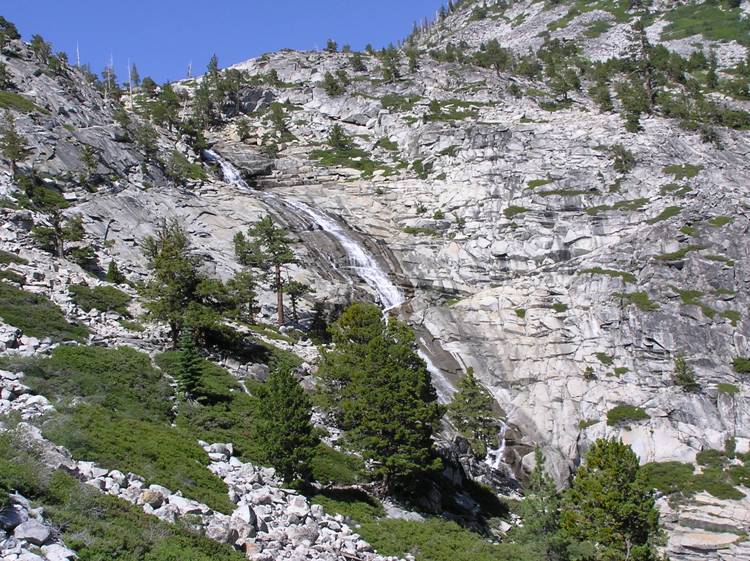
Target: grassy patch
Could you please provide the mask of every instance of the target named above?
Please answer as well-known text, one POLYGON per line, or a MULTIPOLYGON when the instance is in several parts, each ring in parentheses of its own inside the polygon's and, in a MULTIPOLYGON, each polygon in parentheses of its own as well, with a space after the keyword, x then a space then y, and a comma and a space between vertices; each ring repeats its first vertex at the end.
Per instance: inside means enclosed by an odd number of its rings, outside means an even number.
POLYGON ((488 542, 481 536, 463 528, 454 522, 437 519, 429 519, 422 522, 388 519, 362 524, 359 533, 382 555, 403 557, 410 552, 417 561, 530 561, 537 558, 532 552, 516 544, 496 544, 488 542))
POLYGON ((591 194, 591 192, 587 190, 573 189, 556 189, 538 192, 536 193, 539 195, 545 197, 552 196, 569 197, 573 197, 587 195, 591 194))
POLYGON ((517 216, 529 211, 527 208, 519 206, 509 206, 508 208, 504 209, 503 213, 507 219, 512 219, 517 216))
POLYGON ((721 316, 725 318, 730 321, 732 325, 736 327, 738 322, 742 319, 741 313, 735 310, 725 310, 721 312, 721 316))
POLYGON ((402 96, 397 94, 389 93, 384 96, 381 100, 382 108, 392 110, 398 112, 404 112, 411 111, 419 100, 421 99, 419 96, 413 95, 402 96))
POLYGON ((626 367, 615 367, 613 370, 613 374, 618 377, 624 375, 630 370, 626 367))
POLYGON ((364 480, 364 462, 359 458, 336 450, 326 445, 320 444, 312 461, 312 470, 314 479, 320 483, 325 485, 333 483, 344 485, 353 485, 364 480))
POLYGON ((660 192, 663 195, 668 195, 670 194, 678 197, 682 197, 692 190, 688 185, 682 185, 675 183, 670 183, 661 187, 660 192))
POLYGON ((649 463, 643 466, 639 472, 639 478, 650 488, 655 489, 665 494, 671 494, 679 492, 687 492, 690 490, 694 471, 694 466, 690 464, 673 461, 668 462, 659 462, 649 463))
POLYGON ((433 100, 430 104, 430 112, 424 116, 424 122, 449 122, 465 120, 465 119, 478 117, 479 113, 476 104, 456 99, 443 101, 433 100))
POLYGON ((28 498, 44 506, 45 517, 58 532, 67 547, 74 549, 82 561, 113 559, 124 561, 188 560, 193 561, 242 561, 245 557, 230 546, 216 542, 191 532, 178 525, 171 525, 145 513, 138 507, 111 496, 104 495, 90 486, 83 484, 67 473, 47 470, 39 457, 24 446, 13 442, 10 433, 0 435, 0 490, 16 489, 28 498))
POLYGON ((738 394, 740 390, 738 386, 730 383, 718 383, 717 386, 717 392, 722 393, 729 395, 734 395, 738 394))
POLYGON ((121 326, 129 331, 139 333, 145 331, 145 326, 137 321, 121 319, 119 322, 121 326))
POLYGON ((596 419, 584 419, 580 420, 578 426, 580 431, 581 430, 585 430, 590 427, 596 425, 599 421, 596 419))
POLYGON ((554 182, 556 180, 549 178, 545 178, 547 179, 542 179, 530 180, 527 184, 527 188, 530 189, 534 189, 541 186, 549 184, 554 182))
POLYGON ((705 249, 704 246, 693 244, 685 246, 674 252, 667 253, 657 256, 656 259, 662 261, 676 261, 684 259, 688 253, 698 251, 705 249))
POLYGON ((620 278, 626 283, 636 283, 636 278, 634 274, 627 272, 601 268, 599 267, 595 267, 580 271, 579 274, 589 274, 604 275, 609 276, 615 278, 620 278))
POLYGON ((15 254, 6 251, 0 250, 0 265, 7 265, 12 264, 27 265, 29 261, 15 254))
POLYGON ((730 224, 734 221, 734 218, 727 216, 716 216, 709 220, 708 224, 715 227, 721 227, 730 224))
POLYGON ((381 162, 371 159, 369 153, 359 148, 352 148, 347 150, 325 149, 315 150, 311 152, 310 157, 326 167, 332 167, 339 166, 357 170, 361 172, 363 177, 372 177, 375 171, 379 169, 384 171, 388 174, 392 172, 390 168, 381 162))
POLYGON ((738 356, 733 359, 732 364, 733 367, 736 372, 742 374, 746 374, 750 373, 750 358, 740 357, 738 356))
POLYGON ((606 20, 597 20, 589 25, 585 31, 583 35, 588 38, 596 38, 600 36, 611 28, 611 23, 606 20))
POLYGON ((519 308, 515 310, 515 314, 520 318, 523 319, 525 318, 527 313, 526 309, 520 308, 519 308))
POLYGON ((607 366, 611 366, 614 362, 614 357, 605 353, 601 352, 596 352, 598 353, 595 353, 596 358, 604 365, 607 366))
POLYGON ((382 137, 382 138, 378 140, 376 146, 392 152, 398 151, 398 144, 386 137, 382 137))
POLYGON ((4 91, 0 91, 0 108, 5 109, 12 109, 23 113, 42 112, 47 113, 43 109, 38 106, 28 98, 15 92, 4 91))
POLYGON ((646 292, 633 292, 629 293, 616 293, 612 296, 626 300, 629 304, 637 306, 642 311, 655 311, 659 309, 659 305, 651 300, 646 292))
POLYGON ((567 311, 568 307, 567 305, 560 303, 555 303, 552 305, 552 309, 557 313, 562 313, 566 311, 567 311))
POLYGON ((702 165, 697 165, 689 164, 679 165, 675 164, 663 168, 663 173, 674 176, 675 180, 688 179, 696 176, 704 169, 702 165))
POLYGON ((405 233, 413 235, 438 236, 439 236, 439 232, 433 228, 425 227, 405 227, 401 229, 405 233))
POLYGON ((106 312, 113 311, 123 315, 128 315, 127 306, 132 298, 126 293, 116 288, 105 285, 98 286, 93 289, 83 284, 77 284, 69 286, 69 290, 75 303, 88 313, 93 309, 106 312))
POLYGON ((353 490, 325 490, 320 493, 315 495, 311 499, 311 503, 322 505, 328 514, 340 514, 360 524, 364 523, 373 522, 377 519, 385 516, 385 510, 382 504, 376 499, 368 495, 361 491, 353 490))
POLYGON ((741 17, 740 8, 726 9, 719 3, 712 3, 692 4, 678 6, 666 13, 666 18, 671 22, 662 32, 662 38, 668 40, 685 38, 695 35, 701 35, 708 39, 718 41, 736 41, 745 45, 750 45, 750 20, 741 17))
POLYGON ((30 293, 14 287, 4 282, 0 282, 0 317, 7 323, 22 330, 25 335, 41 338, 49 337, 56 341, 72 340, 81 341, 88 337, 89 331, 85 326, 72 324, 67 321, 62 311, 59 307, 44 296, 30 293))
POLYGON ((633 422, 633 423, 642 421, 650 418, 648 414, 641 408, 629 405, 618 405, 607 412, 607 424, 610 426, 615 426, 633 422))
POLYGON ((665 209, 657 216, 647 221, 650 224, 655 224, 659 222, 667 220, 676 216, 680 214, 682 210, 682 207, 676 206, 670 206, 665 209))

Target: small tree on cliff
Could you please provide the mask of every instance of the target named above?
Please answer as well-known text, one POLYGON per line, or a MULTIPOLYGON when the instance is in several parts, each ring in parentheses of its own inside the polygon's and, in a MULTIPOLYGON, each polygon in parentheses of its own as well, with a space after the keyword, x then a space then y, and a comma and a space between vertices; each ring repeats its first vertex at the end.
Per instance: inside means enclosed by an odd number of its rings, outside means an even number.
POLYGON ((202 369, 201 366, 201 358, 197 351, 192 333, 187 329, 182 332, 179 341, 179 347, 178 368, 177 373, 179 388, 189 399, 193 399, 197 398, 201 388, 202 369))
POLYGON ((280 326, 285 324, 284 307, 284 292, 285 282, 282 275, 282 270, 285 265, 295 263, 296 259, 291 247, 292 242, 287 236, 286 230, 276 225, 270 216, 266 216, 249 228, 247 237, 239 232, 234 239, 236 257, 243 266, 260 269, 265 272, 272 272, 272 280, 271 285, 277 295, 277 306, 278 322, 280 326))
POLYGON ((493 410, 494 400, 490 394, 476 379, 472 368, 469 368, 465 376, 460 380, 458 390, 448 408, 448 416, 458 430, 460 434, 468 440, 475 455, 479 458, 485 458, 488 444, 497 437, 500 418, 493 410))
POLYGON ((0 129, 0 151, 5 159, 9 161, 11 165, 11 174, 14 179, 16 176, 18 162, 25 160, 28 155, 29 149, 28 144, 25 139, 18 131, 16 127, 15 119, 10 111, 6 111, 2 127, 0 129))

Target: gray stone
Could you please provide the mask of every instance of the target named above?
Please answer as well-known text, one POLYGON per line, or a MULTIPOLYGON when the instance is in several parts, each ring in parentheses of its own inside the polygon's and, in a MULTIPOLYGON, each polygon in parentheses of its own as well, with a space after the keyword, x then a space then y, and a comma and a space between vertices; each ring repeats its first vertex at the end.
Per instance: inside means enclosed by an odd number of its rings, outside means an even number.
POLYGON ((24 540, 34 545, 42 545, 50 538, 50 531, 48 527, 41 523, 35 520, 27 520, 16 527, 14 531, 14 537, 20 540, 24 540))

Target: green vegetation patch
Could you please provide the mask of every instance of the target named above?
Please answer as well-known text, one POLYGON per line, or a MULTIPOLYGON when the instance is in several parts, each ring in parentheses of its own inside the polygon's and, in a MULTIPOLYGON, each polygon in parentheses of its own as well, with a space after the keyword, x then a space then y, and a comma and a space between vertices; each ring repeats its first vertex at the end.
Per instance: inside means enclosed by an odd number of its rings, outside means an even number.
POLYGON ((657 216, 647 221, 650 224, 655 224, 659 222, 664 221, 679 215, 682 211, 682 207, 678 206, 670 206, 665 209, 657 216))
POLYGON ((738 394, 740 390, 738 386, 730 383, 718 383, 717 386, 717 392, 722 393, 729 395, 734 395, 738 394))
POLYGON ((601 352, 596 352, 598 353, 595 353, 596 358, 604 365, 607 366, 611 366, 614 362, 614 357, 605 353, 601 352))
POLYGON ((716 216, 708 221, 708 224, 715 227, 721 227, 730 224, 734 221, 734 218, 727 216, 716 216))
POLYGON ((439 236, 439 232, 433 228, 427 227, 405 227, 401 230, 405 233, 412 235, 437 236, 439 236))
POLYGON ((13 253, 1 250, 0 251, 0 265, 8 265, 12 264, 25 265, 29 264, 27 260, 13 253))
POLYGON ((382 97, 381 102, 383 108, 399 112, 407 112, 412 110, 416 104, 421 98, 415 95, 411 95, 403 96, 398 94, 390 93, 382 97))
POLYGON ((530 211, 527 208, 519 206, 510 206, 503 211, 503 213, 507 219, 512 219, 517 216, 530 211))
POLYGON ((532 552, 519 545, 507 543, 498 544, 489 542, 481 536, 463 528, 454 522, 437 519, 429 519, 421 522, 392 519, 363 523, 358 532, 382 555, 403 557, 410 552, 417 561, 530 561, 537 558, 532 552))
POLYGON ((107 312, 111 311, 116 312, 122 315, 128 315, 127 306, 131 300, 130 295, 114 287, 105 285, 97 286, 93 289, 84 284, 70 285, 69 290, 75 303, 85 311, 88 312, 94 309, 107 312))
POLYGON ((37 105, 32 101, 23 95, 14 92, 6 91, 0 91, 0 108, 5 109, 10 109, 25 113, 39 112, 48 113, 37 105))
POLYGON ((669 40, 685 38, 695 35, 701 35, 708 39, 716 41, 735 41, 750 47, 750 20, 743 18, 739 7, 727 9, 718 2, 707 2, 699 4, 689 4, 678 6, 666 13, 667 20, 671 22, 662 32, 662 38, 669 40))
POLYGON ((679 492, 685 493, 690 490, 694 472, 694 466, 690 464, 673 461, 668 462, 655 462, 644 465, 639 473, 641 480, 650 488, 655 489, 665 494, 671 494, 679 492))
POLYGON ((310 157, 326 167, 332 167, 339 166, 357 170, 361 172, 363 177, 372 177, 376 170, 383 170, 388 175, 394 171, 382 162, 371 159, 370 154, 362 149, 356 148, 344 149, 346 150, 328 149, 319 149, 311 152, 310 157))
POLYGON ((554 303, 552 306, 553 310, 557 313, 562 313, 568 310, 568 306, 562 303, 554 303))
POLYGON ((684 259, 689 253, 705 249, 705 247, 701 245, 693 244, 685 246, 674 252, 667 253, 657 256, 656 259, 663 261, 678 261, 684 259))
POLYGON ((317 449, 311 463, 312 472, 315 480, 324 485, 335 483, 341 485, 353 485, 364 481, 365 468, 364 463, 361 458, 338 451, 324 444, 320 444, 317 449))
POLYGON ((82 341, 88 336, 89 332, 85 326, 72 324, 67 321, 61 309, 45 296, 30 293, 12 286, 4 282, 0 282, 0 317, 4 322, 22 330, 25 335, 41 338, 49 337, 56 341, 62 341, 69 340, 82 341))
POLYGON ((516 316, 522 319, 526 317, 527 312, 526 309, 520 308, 519 308, 515 310, 516 316))
POLYGON ((611 409, 607 413, 607 424, 610 426, 615 426, 630 423, 634 423, 649 419, 649 415, 641 408, 625 404, 621 405, 618 405, 611 409))
POLYGON ((194 561, 242 561, 245 557, 229 546, 198 535, 178 525, 171 525, 143 512, 140 508, 115 497, 105 495, 61 470, 52 471, 44 467, 44 463, 38 455, 23 445, 23 434, 5 433, 0 436, 0 497, 11 490, 16 490, 38 504, 44 505, 45 518, 55 528, 66 545, 74 550, 82 561, 113 559, 125 561, 187 560, 194 561))
POLYGON ((359 524, 373 522, 377 519, 385 516, 385 510, 382 504, 376 499, 359 490, 341 490, 331 489, 322 491, 311 498, 311 503, 322 505, 328 514, 340 514, 359 524))
POLYGON ((642 311, 655 311, 659 309, 659 305, 651 300, 646 292, 633 292, 629 293, 615 293, 613 296, 617 298, 621 298, 627 301, 629 304, 637 306, 642 311))
POLYGON ((663 173, 674 176, 676 180, 689 179, 698 175, 704 168, 702 165, 685 164, 681 165, 675 164, 663 168, 663 173))
POLYGON ((541 186, 549 184, 554 182, 556 180, 549 178, 544 179, 540 179, 530 180, 527 184, 527 189, 534 189, 541 186))
POLYGON ((732 364, 733 367, 736 372, 742 374, 746 374, 750 373, 750 358, 740 357, 738 356, 733 359, 732 364))
POLYGON ((587 274, 604 275, 609 276, 615 278, 620 278, 626 283, 635 283, 636 279, 635 275, 629 272, 606 269, 598 267, 595 267, 579 271, 579 274, 587 274))

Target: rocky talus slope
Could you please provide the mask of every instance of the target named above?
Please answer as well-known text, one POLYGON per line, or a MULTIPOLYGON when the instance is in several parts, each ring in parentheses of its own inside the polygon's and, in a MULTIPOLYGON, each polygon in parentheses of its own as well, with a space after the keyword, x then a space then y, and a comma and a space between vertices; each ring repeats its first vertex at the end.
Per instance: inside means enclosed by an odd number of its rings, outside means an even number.
MULTIPOLYGON (((214 154, 244 173, 241 183, 204 154, 209 180, 176 187, 123 136, 99 95, 73 81, 36 74, 30 53, 19 45, 19 57, 5 57, 18 88, 48 113, 18 115, 19 125, 33 146, 34 155, 25 164, 50 178, 72 200, 103 263, 114 257, 131 279, 145 278, 146 268, 138 244, 164 216, 179 216, 218 274, 226 278, 235 268, 231 237, 268 211, 294 231, 301 263, 289 275, 315 286, 315 298, 333 303, 378 295, 358 275, 344 246, 298 207, 299 200, 334 220, 381 264, 407 298, 396 311, 416 327, 443 383, 452 384, 469 366, 492 392, 508 419, 503 461, 519 479, 533 466, 533 445, 541 444, 554 478, 563 484, 592 440, 614 435, 631 444, 643 463, 676 461, 694 464, 701 450, 723 450, 730 440, 738 453, 750 453, 750 402, 747 379, 732 367, 733 358, 750 356, 748 216, 750 133, 720 127, 718 146, 658 113, 641 117, 642 131, 628 133, 618 112, 601 112, 585 92, 571 91, 569 103, 558 105, 544 83, 509 73, 421 56, 418 69, 410 72, 403 60, 400 81, 383 82, 378 58, 364 54, 365 73, 351 70, 351 54, 282 51, 234 67, 253 79, 242 90, 240 111, 206 134, 214 154), (96 194, 77 187, 82 142, 97 147, 102 185, 96 194), (340 124, 361 152, 330 162, 325 140, 334 124, 340 124), (682 355, 693 370, 701 391, 689 392, 674 382, 674 359, 682 355), (347 71, 352 81, 340 95, 329 95, 322 85, 326 72, 347 71), (608 414, 620 405, 643 410, 641 416, 608 423, 608 414), (632 153, 632 166, 619 166, 613 151, 618 144, 632 153), (268 108, 281 103, 287 131, 279 131, 268 108), (237 126, 241 117, 248 120, 252 134, 241 142, 237 126)), ((570 4, 517 1, 506 9, 489 1, 487 17, 475 19, 471 3, 417 37, 423 51, 465 42, 470 50, 493 38, 520 54, 543 45, 545 28, 551 38, 577 40, 590 60, 619 56, 629 47, 633 15, 604 3, 574 13, 570 4)), ((744 538, 750 530, 749 499, 724 500, 700 492, 684 503, 659 502, 669 536, 667 554, 674 559, 748 559, 744 538)), ((680 37, 670 31, 672 13, 685 2, 656 2, 647 30, 649 39, 685 56, 699 48, 716 51, 721 76, 747 57, 747 47, 734 39, 720 42, 698 35, 680 37)), ((0 249, 31 252, 26 227, 34 216, 6 209, 0 249)), ((182 151, 193 162, 199 159, 178 134, 159 128, 158 149, 182 151)), ((108 344, 135 338, 113 319, 101 318, 110 328, 95 331, 108 344)), ((750 103, 714 93, 712 98, 747 111, 750 103)), ((57 275, 55 289, 61 302, 72 279, 57 275)), ((57 262, 42 261, 39 267, 43 285, 57 262)), ((274 312, 271 293, 261 298, 266 318, 274 312)), ((178 89, 192 96, 196 80, 181 82, 178 89)), ((1 180, 4 193, 13 194, 15 187, 6 174, 1 180)), ((140 348, 153 344, 156 328, 149 329, 140 348)), ((738 8, 744 19, 750 10, 747 0, 738 8)), ((248 376, 258 369, 232 364, 248 376)))

